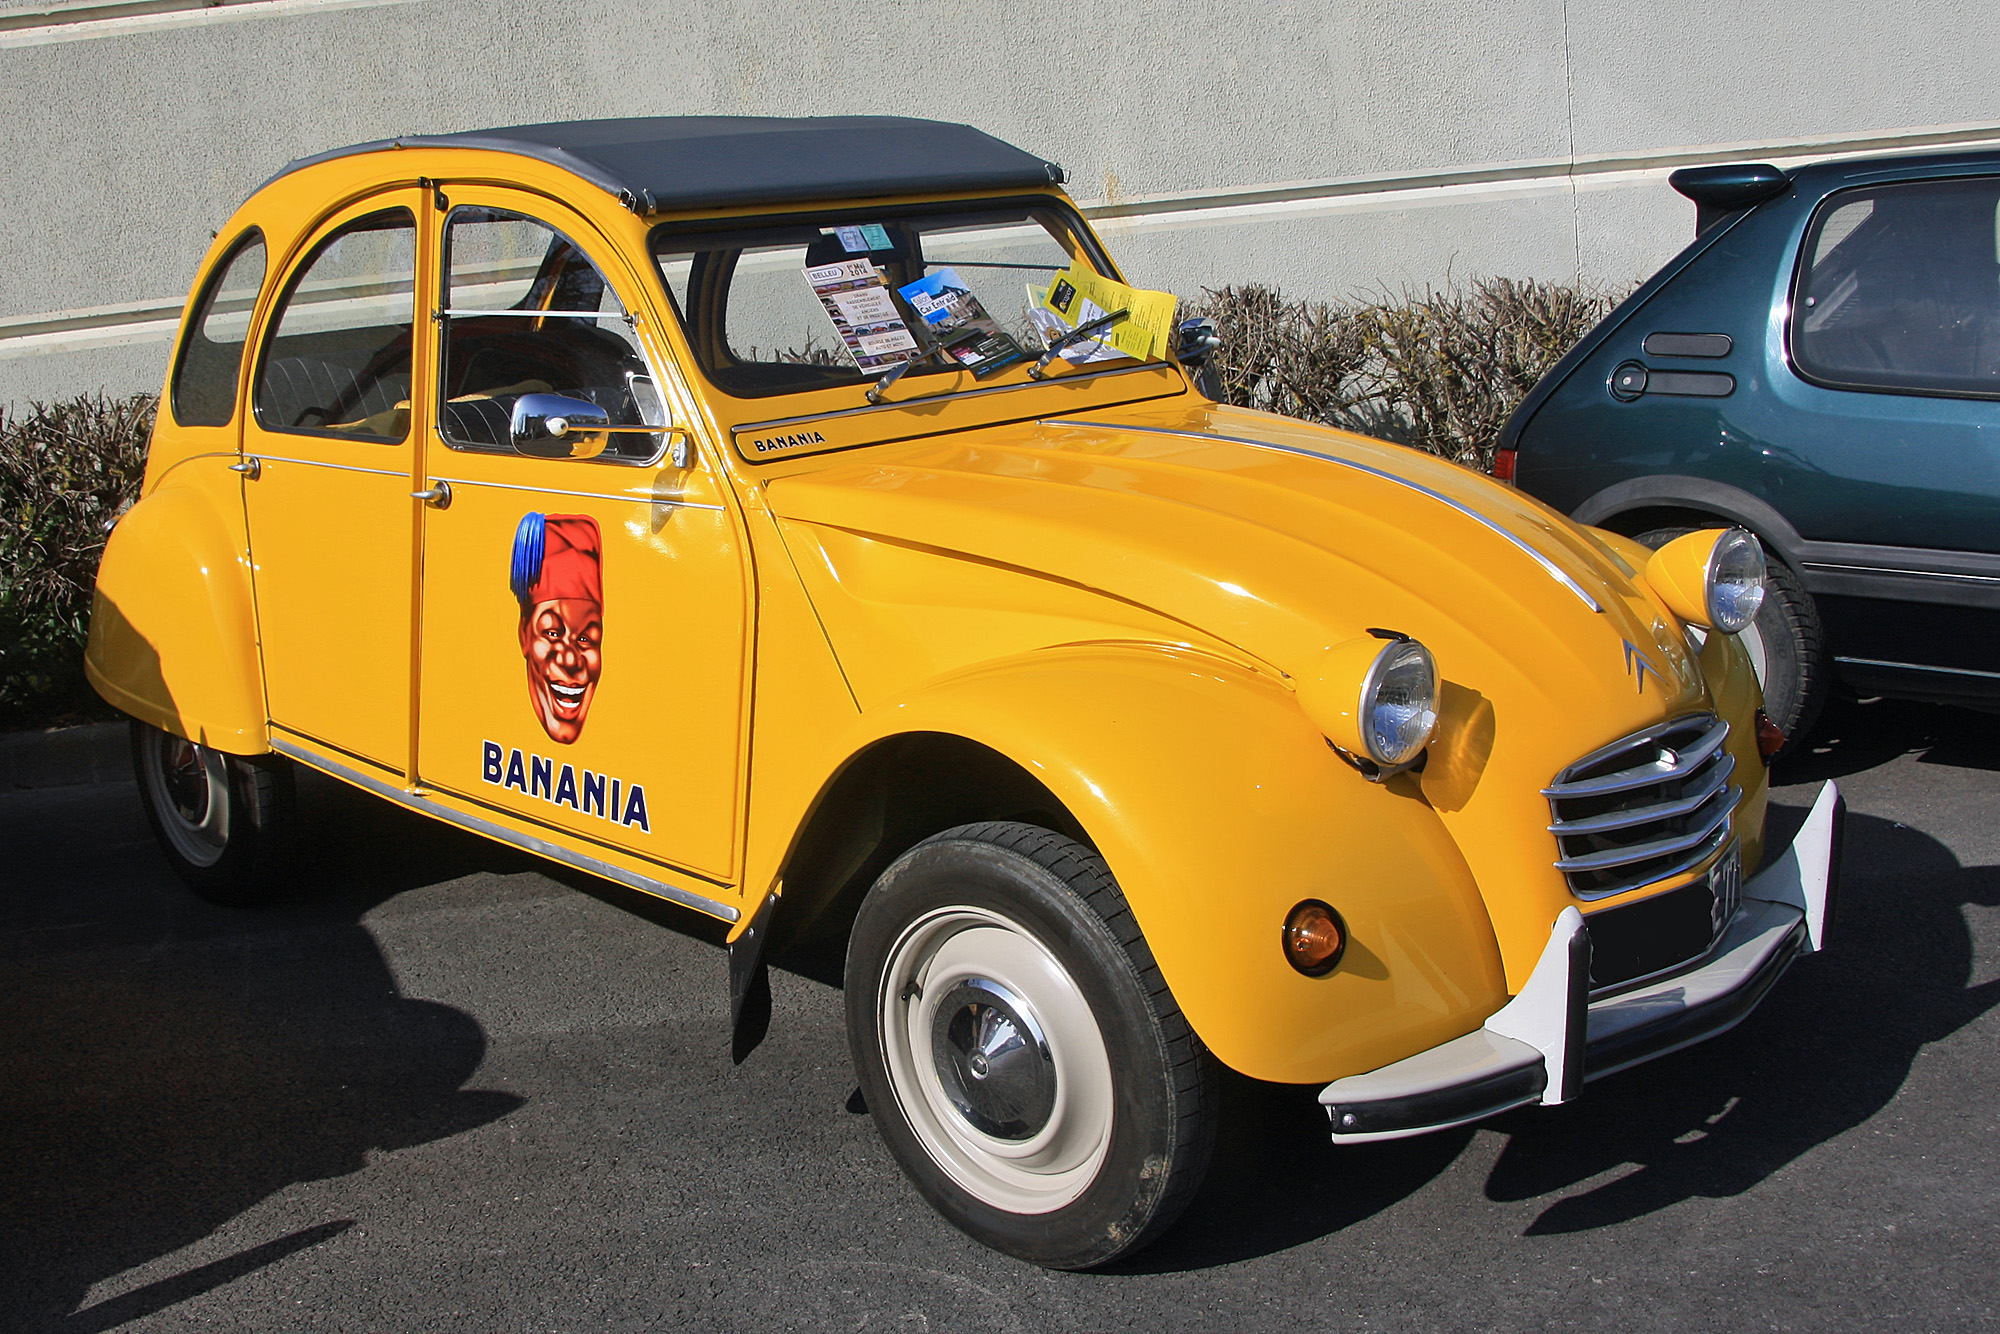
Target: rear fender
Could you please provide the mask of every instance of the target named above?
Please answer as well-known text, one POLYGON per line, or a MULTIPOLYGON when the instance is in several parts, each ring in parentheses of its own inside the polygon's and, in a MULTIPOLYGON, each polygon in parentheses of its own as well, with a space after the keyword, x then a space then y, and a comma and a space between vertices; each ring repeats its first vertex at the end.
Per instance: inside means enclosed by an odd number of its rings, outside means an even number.
POLYGON ((1193 1028, 1226 1065, 1263 1081, 1316 1082, 1365 1071, 1474 1029, 1507 998, 1497 943, 1471 872, 1411 777, 1371 784, 1333 753, 1283 685, 1216 657, 1167 645, 1075 645, 1000 660, 938 681, 862 715, 863 736, 843 751, 855 755, 891 736, 916 731, 957 735, 1005 756, 1052 793, 1111 866, 1159 965, 1193 1028), (1324 978, 1307 978, 1288 965, 1280 947, 1286 913, 1307 897, 1329 902, 1347 922, 1350 943, 1339 967, 1324 978))
POLYGON ((225 752, 248 755, 270 750, 254 624, 253 596, 236 479, 225 470, 233 455, 190 459, 125 514, 111 534, 98 572, 85 666, 92 685, 110 703, 134 717, 225 752))

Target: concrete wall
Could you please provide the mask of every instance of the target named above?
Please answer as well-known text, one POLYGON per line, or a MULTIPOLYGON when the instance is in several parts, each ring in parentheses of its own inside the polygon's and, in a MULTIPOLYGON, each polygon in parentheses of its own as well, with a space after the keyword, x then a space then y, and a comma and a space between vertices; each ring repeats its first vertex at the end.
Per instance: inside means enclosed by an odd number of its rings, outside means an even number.
POLYGON ((290 159, 350 141, 572 117, 686 113, 821 114, 897 112, 966 121, 1063 163, 1134 280, 1195 295, 1200 287, 1257 281, 1320 297, 1491 274, 1622 284, 1658 267, 1691 233, 1692 210, 1663 184, 1671 167, 1721 158, 1781 159, 2000 136, 2000 54, 1985 6, 1953 0, 1645 4, 1638 0, 1386 0, 971 4, 958 0, 859 0, 837 8, 744 0, 252 0, 199 9, 200 0, 0 0, 0 152, 7 280, 0 284, 0 402, 159 387, 170 330, 209 235, 250 190, 290 159))

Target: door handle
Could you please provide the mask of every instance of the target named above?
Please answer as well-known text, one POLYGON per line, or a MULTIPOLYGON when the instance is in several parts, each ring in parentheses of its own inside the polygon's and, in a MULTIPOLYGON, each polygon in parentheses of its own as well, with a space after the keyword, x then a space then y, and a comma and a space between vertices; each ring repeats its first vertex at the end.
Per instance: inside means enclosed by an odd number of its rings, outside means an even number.
POLYGON ((261 474, 261 460, 254 456, 250 456, 228 466, 231 471, 241 474, 245 480, 256 480, 261 474))
POLYGON ((410 493, 411 497, 422 500, 429 506, 439 509, 446 509, 451 502, 452 494, 449 482, 437 481, 430 488, 410 493))

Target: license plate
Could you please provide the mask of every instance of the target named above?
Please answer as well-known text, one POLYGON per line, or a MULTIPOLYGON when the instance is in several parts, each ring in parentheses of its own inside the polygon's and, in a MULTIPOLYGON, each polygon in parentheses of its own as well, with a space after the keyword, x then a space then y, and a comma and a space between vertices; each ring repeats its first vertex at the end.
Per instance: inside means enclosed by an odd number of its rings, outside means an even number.
POLYGON ((1740 846, 1732 843, 1709 873, 1710 885, 1714 896, 1711 911, 1711 939, 1718 938, 1742 905, 1742 868, 1740 846))

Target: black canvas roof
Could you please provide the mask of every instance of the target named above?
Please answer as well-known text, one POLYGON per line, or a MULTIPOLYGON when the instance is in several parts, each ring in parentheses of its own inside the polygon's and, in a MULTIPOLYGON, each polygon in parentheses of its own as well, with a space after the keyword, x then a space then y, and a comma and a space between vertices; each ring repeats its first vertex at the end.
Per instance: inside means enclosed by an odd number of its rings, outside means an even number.
POLYGON ((610 192, 640 215, 668 210, 964 190, 1018 189, 1063 182, 1062 168, 966 125, 892 116, 808 117, 688 116, 574 121, 375 141, 334 150, 290 163, 275 179, 315 163, 356 154, 408 147, 490 148, 555 164, 610 192))

